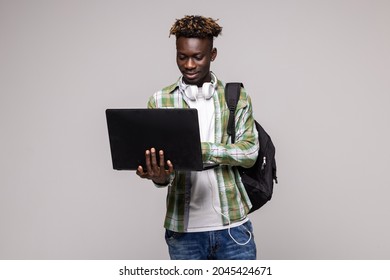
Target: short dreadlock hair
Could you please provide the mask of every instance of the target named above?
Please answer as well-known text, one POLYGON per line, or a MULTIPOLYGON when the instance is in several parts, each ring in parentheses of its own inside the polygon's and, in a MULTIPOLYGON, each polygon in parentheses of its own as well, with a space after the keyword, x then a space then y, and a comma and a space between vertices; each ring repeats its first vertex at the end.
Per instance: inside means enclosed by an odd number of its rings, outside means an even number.
POLYGON ((170 35, 175 35, 177 39, 178 37, 195 38, 208 38, 212 40, 220 34, 222 30, 221 26, 217 24, 216 20, 211 18, 207 18, 202 16, 192 15, 190 16, 188 15, 181 19, 177 19, 173 25, 170 30, 170 35))

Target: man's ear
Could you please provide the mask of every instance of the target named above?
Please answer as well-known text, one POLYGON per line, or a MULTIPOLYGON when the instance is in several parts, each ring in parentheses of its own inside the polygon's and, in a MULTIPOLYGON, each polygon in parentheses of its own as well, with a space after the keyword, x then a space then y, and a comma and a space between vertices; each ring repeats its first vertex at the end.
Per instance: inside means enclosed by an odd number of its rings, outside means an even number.
POLYGON ((212 50, 211 57, 211 61, 214 61, 216 59, 217 55, 217 48, 213 48, 212 50))

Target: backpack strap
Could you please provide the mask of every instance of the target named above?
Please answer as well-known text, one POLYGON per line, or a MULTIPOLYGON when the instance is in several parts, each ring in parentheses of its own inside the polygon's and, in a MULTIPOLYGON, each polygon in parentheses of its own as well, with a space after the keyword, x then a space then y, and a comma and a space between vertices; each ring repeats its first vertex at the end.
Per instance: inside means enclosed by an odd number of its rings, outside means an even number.
POLYGON ((231 143, 235 143, 235 126, 234 122, 235 118, 235 113, 237 105, 240 95, 241 87, 244 87, 242 83, 235 82, 233 83, 227 83, 225 86, 225 98, 230 114, 229 112, 229 117, 227 129, 227 133, 231 136, 231 143))

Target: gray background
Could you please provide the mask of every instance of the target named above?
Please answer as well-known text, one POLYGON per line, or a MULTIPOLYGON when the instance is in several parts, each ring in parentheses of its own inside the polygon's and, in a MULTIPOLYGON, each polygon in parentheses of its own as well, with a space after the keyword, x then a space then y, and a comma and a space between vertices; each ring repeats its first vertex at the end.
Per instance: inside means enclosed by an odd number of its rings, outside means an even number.
POLYGON ((224 34, 214 42, 220 53, 211 68, 224 81, 243 81, 253 100, 255 116, 271 134, 276 145, 280 184, 276 186, 273 201, 252 216, 260 259, 389 259, 390 161, 390 81, 390 1, 323 1, 313 0, 281 1, 118 1, 46 1, 0 0, 0 259, 167 259, 168 255, 163 235, 163 224, 166 190, 157 190, 147 181, 139 179, 134 172, 120 172, 112 170, 104 111, 108 107, 145 107, 148 97, 156 90, 175 81, 179 75, 175 61, 175 39, 167 37, 173 20, 187 14, 200 14, 220 19, 224 34))

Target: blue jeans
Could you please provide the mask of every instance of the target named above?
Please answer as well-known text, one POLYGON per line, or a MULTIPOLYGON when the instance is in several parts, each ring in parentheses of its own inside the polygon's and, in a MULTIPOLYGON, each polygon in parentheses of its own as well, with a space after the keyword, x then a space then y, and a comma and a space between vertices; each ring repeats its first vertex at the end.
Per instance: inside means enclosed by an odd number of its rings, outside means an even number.
POLYGON ((230 228, 230 236, 228 229, 203 232, 198 232, 180 233, 166 230, 165 237, 169 250, 170 258, 173 260, 256 260, 256 246, 254 240, 252 224, 248 221, 242 225, 236 227, 230 228), (231 236, 237 241, 237 243, 233 240, 231 236), (246 245, 240 245, 236 243, 245 244, 246 245))

